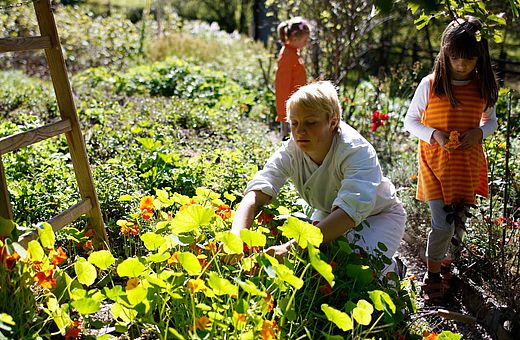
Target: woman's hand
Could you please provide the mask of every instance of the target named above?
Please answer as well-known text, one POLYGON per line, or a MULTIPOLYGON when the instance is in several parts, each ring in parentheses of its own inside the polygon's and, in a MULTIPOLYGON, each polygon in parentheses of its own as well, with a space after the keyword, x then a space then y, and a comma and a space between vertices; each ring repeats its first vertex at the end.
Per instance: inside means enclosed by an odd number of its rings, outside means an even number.
POLYGON ((483 131, 479 128, 476 128, 468 130, 461 134, 460 139, 460 145, 458 149, 463 150, 468 149, 477 144, 481 144, 483 136, 483 131))
POLYGON ((445 144, 448 143, 449 139, 449 133, 439 130, 435 130, 432 135, 430 142, 430 144, 437 144, 443 149, 446 151, 451 151, 445 147, 445 144))
POLYGON ((280 262, 282 262, 284 257, 286 256, 290 249, 292 249, 294 243, 295 243, 294 239, 283 244, 269 247, 265 252, 269 255, 274 257, 280 262))

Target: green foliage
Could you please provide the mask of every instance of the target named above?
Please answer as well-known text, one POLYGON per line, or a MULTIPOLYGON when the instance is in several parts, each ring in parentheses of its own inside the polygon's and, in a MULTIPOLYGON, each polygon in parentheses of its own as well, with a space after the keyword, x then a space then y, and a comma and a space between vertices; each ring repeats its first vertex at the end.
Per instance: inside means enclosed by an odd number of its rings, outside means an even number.
POLYGON ((438 0, 432 1, 418 0, 408 1, 408 7, 412 13, 419 16, 414 22, 419 30, 425 27, 433 19, 448 17, 453 19, 462 17, 469 15, 477 17, 483 24, 482 30, 478 33, 490 40, 494 40, 497 44, 503 41, 503 33, 501 30, 507 24, 507 20, 511 21, 519 16, 520 4, 515 1, 510 1, 509 11, 510 16, 506 18, 505 13, 497 13, 489 9, 484 1, 450 0, 438 0))

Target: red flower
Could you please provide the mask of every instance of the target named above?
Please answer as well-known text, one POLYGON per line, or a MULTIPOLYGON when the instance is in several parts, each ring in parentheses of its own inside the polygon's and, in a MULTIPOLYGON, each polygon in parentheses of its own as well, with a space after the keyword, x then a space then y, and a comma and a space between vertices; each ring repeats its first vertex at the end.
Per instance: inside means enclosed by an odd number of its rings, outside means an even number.
POLYGON ((377 123, 373 123, 371 127, 372 132, 375 132, 376 131, 378 126, 377 123))
POLYGON ((76 339, 80 337, 80 333, 81 331, 80 327, 82 323, 82 321, 73 321, 73 323, 67 327, 67 331, 65 335, 65 339, 76 339))
POLYGON ((216 210, 216 214, 220 216, 223 219, 229 219, 231 216, 231 209, 228 205, 224 204, 221 205, 220 204, 216 210))
POLYGON ((145 208, 141 210, 141 215, 144 220, 148 220, 152 218, 154 214, 152 209, 145 208))
POLYGON ((93 249, 93 245, 92 240, 87 240, 85 243, 85 245, 83 247, 84 250, 91 250, 93 249))
POLYGON ((92 227, 88 226, 85 230, 85 236, 89 238, 93 236, 94 235, 94 231, 92 227))
POLYGON ((267 311, 270 312, 274 309, 274 299, 273 299, 271 294, 267 294, 267 295, 264 299, 264 303, 265 301, 267 311))
POLYGON ((275 216, 269 213, 262 212, 259 216, 257 220, 259 224, 267 225, 271 223, 274 217, 275 216))
POLYGON ((56 281, 53 277, 53 273, 54 271, 55 270, 52 269, 44 271, 39 271, 34 278, 34 281, 38 283, 41 287, 49 289, 57 287, 56 286, 56 281))
POLYGON ((332 293, 332 288, 331 286, 328 282, 323 285, 319 287, 320 293, 324 295, 328 295, 332 293))
POLYGON ((53 265, 56 266, 68 258, 62 247, 61 246, 56 250, 52 249, 49 253, 49 258, 53 259, 52 260, 53 265))
POLYGON ((0 264, 4 264, 9 271, 13 268, 16 262, 20 258, 19 254, 15 251, 13 251, 10 255, 8 252, 7 247, 5 244, 0 250, 0 264))

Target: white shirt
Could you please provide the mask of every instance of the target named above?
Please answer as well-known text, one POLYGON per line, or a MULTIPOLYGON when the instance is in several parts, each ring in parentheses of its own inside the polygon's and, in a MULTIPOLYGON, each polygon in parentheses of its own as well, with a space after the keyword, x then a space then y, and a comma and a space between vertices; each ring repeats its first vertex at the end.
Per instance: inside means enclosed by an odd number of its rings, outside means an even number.
POLYGON ((322 164, 318 165, 298 147, 292 138, 283 144, 267 161, 263 169, 256 173, 254 177, 248 184, 245 193, 254 190, 258 190, 274 198, 286 181, 290 178, 301 196, 309 205, 323 213, 328 214, 337 206, 350 216, 357 225, 370 216, 380 213, 398 201, 395 192, 394 186, 382 173, 375 150, 357 131, 344 122, 341 122, 338 131, 334 137, 332 144, 322 164))
MULTIPOLYGON (((435 129, 427 126, 421 123, 421 116, 428 105, 430 90, 429 76, 425 76, 421 81, 416 90, 405 117, 404 124, 405 129, 413 135, 426 142, 430 143, 432 135, 435 129)), ((498 125, 495 106, 492 106, 482 113, 482 117, 480 123, 480 129, 482 130, 484 139, 493 134, 498 125)), ((468 84, 471 80, 464 81, 452 80, 451 83, 454 86, 460 86, 468 84)))

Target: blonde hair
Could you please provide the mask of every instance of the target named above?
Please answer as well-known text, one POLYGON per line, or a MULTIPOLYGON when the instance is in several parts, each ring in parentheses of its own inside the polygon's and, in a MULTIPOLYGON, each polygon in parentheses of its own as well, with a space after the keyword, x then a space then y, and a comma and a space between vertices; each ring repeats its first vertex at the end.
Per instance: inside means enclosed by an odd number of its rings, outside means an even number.
POLYGON ((303 110, 326 116, 329 121, 334 118, 336 118, 339 124, 342 112, 336 88, 330 81, 319 81, 301 87, 291 95, 286 104, 287 112, 287 116, 286 120, 289 121, 291 111, 297 107, 303 110))

